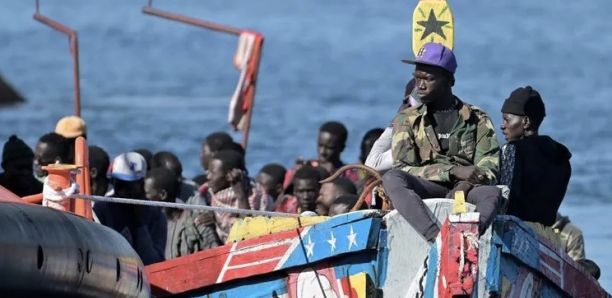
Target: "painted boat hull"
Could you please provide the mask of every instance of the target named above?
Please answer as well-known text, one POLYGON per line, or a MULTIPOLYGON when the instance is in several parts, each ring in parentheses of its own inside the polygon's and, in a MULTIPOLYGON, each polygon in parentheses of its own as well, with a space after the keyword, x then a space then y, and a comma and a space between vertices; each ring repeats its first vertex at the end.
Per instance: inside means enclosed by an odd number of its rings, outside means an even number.
MULTIPOLYGON (((440 298, 451 297, 449 283, 459 266, 452 266, 457 261, 448 258, 445 253, 458 247, 440 240, 456 227, 464 228, 468 226, 452 225, 449 215, 452 209, 453 200, 435 199, 426 201, 432 217, 437 219, 443 231, 435 245, 431 248, 396 211, 385 215, 375 211, 363 211, 340 215, 310 226, 284 229, 280 219, 268 219, 264 229, 261 222, 249 229, 247 219, 238 223, 245 239, 224 246, 157 264, 147 266, 153 294, 158 297, 285 297, 289 298, 310 297, 368 298, 375 297, 423 297, 440 298)), ((565 297, 610 297, 588 273, 562 250, 553 245, 545 233, 511 216, 499 216, 478 242, 478 255, 473 265, 477 268, 469 294, 462 297, 565 297)), ((468 205, 468 209, 473 210, 474 206, 468 205)))
POLYGON ((147 275, 143 271, 144 267, 138 255, 121 235, 106 227, 73 214, 35 205, 3 201, 0 206, 0 267, 4 273, 0 279, 0 288, 3 296, 10 297, 150 297, 150 292, 147 275))

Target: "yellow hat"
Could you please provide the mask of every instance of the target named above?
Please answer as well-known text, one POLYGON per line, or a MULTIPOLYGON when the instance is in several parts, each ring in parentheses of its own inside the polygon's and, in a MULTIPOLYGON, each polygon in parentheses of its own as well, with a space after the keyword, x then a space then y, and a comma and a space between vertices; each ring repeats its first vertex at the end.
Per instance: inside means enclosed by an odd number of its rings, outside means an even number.
POLYGON ((77 116, 68 116, 59 120, 56 126, 55 133, 67 138, 75 138, 79 136, 83 136, 87 134, 87 127, 85 121, 81 118, 77 116))

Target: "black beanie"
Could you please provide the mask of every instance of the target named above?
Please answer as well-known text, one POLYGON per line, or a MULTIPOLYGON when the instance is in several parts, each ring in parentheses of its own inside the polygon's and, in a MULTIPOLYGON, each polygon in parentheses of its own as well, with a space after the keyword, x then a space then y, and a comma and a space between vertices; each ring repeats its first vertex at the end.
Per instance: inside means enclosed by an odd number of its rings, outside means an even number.
POLYGON ((544 104, 539 93, 530 86, 523 88, 522 87, 515 90, 511 93, 508 99, 506 99, 502 107, 501 112, 521 116, 527 116, 535 120, 542 120, 546 116, 544 104))
POLYGON ((3 149, 2 158, 2 164, 19 160, 28 160, 33 161, 34 157, 34 154, 32 150, 25 142, 20 139, 15 135, 13 135, 9 137, 9 140, 5 144, 3 149))

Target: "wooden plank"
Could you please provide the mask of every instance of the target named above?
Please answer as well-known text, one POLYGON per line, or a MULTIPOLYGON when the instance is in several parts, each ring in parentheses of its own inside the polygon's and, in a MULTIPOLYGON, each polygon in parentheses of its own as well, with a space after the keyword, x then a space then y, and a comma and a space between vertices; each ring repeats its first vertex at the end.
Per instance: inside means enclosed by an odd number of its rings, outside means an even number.
POLYGON ((293 230, 325 222, 325 225, 320 225, 319 228, 323 228, 340 225, 370 217, 381 217, 386 213, 374 210, 365 210, 339 215, 332 218, 325 216, 290 218, 247 217, 249 218, 238 219, 234 224, 225 243, 233 243, 231 242, 255 238, 275 233, 293 230))
POLYGON ((420 49, 425 43, 433 42, 442 44, 452 50, 454 49, 454 19, 453 14, 446 0, 420 0, 413 13, 413 37, 412 41, 414 55, 417 56, 420 49))
MULTIPOLYGON (((552 283, 544 277, 525 266, 516 262, 516 259, 508 255, 503 256, 500 265, 501 271, 501 280, 502 288, 500 297, 505 298, 541 297, 544 298, 566 298, 565 294, 552 283)), ((574 297, 581 297, 579 296, 571 296, 574 297)), ((591 296, 583 296, 587 297, 591 296)))
POLYGON ((547 236, 541 236, 532 228, 517 218, 512 216, 500 216, 495 220, 495 224, 503 227, 500 238, 504 243, 503 253, 511 254, 515 258, 527 267, 540 273, 571 297, 611 297, 584 268, 570 258, 561 247, 553 245, 547 236))
POLYGON ((376 249, 381 218, 362 218, 362 220, 332 227, 325 223, 291 231, 283 232, 238 242, 152 265, 146 267, 155 296, 162 296, 181 293, 232 280, 250 277, 308 264, 347 253, 352 253, 368 249, 376 249))

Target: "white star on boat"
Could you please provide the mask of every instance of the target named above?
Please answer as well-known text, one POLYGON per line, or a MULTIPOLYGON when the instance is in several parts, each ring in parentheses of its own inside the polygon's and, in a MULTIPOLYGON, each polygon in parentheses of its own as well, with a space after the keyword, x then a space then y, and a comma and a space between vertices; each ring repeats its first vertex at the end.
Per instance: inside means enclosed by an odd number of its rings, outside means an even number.
POLYGON ((333 253, 336 248, 336 239, 333 234, 333 232, 329 232, 331 233, 331 237, 330 240, 326 240, 331 246, 331 252, 333 253))
POLYGON ((354 233, 352 225, 351 224, 350 231, 350 232, 347 237, 349 241, 349 245, 348 249, 350 250, 352 246, 353 245, 357 247, 356 238, 357 234, 355 233, 354 233))
POLYGON ((311 241, 310 234, 308 237, 308 243, 304 245, 307 251, 307 257, 308 257, 314 254, 313 250, 315 245, 316 244, 311 241))

